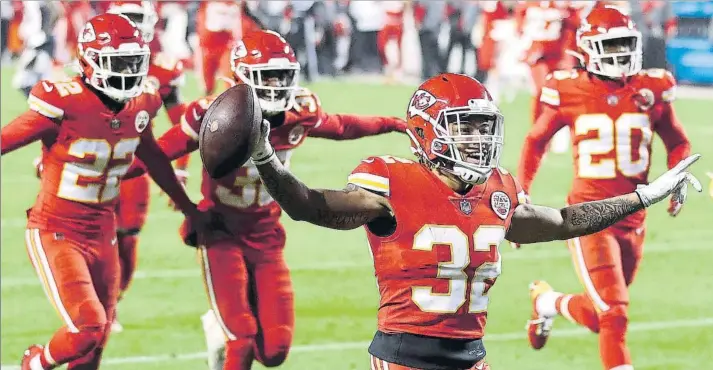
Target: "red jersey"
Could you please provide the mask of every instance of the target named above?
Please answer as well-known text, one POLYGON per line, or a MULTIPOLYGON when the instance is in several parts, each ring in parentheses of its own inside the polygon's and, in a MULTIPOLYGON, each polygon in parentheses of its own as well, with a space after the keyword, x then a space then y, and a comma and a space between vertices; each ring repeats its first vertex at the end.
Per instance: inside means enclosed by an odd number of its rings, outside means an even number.
POLYGON ((578 13, 567 1, 520 1, 515 10, 515 18, 520 34, 530 40, 531 44, 525 59, 528 63, 533 64, 541 59, 552 60, 559 60, 563 58, 565 50, 572 46, 574 34, 580 23, 578 13))
POLYGON ((201 1, 197 15, 197 32, 199 37, 200 45, 209 48, 230 48, 235 40, 240 38, 241 26, 241 11, 239 1, 222 0, 217 1, 201 1))
MULTIPOLYGON (((561 127, 568 126, 571 131, 575 178, 566 202, 572 204, 602 199, 633 192, 639 184, 646 184, 651 163, 652 133, 657 132, 662 138, 669 154, 669 168, 688 155, 690 147, 682 127, 673 114, 671 103, 675 98, 676 84, 672 75, 663 69, 642 70, 624 85, 603 81, 582 70, 567 70, 557 71, 548 76, 539 99, 545 117, 538 119, 526 142, 518 174, 525 189, 529 188, 542 154, 534 154, 531 145, 542 147, 561 127)), ((638 228, 643 223, 645 212, 641 211, 626 218, 622 223, 638 228)))
POLYGON ((501 259, 498 246, 505 238, 514 210, 524 199, 524 194, 515 178, 503 169, 495 170, 485 184, 473 187, 467 194, 461 195, 453 191, 425 166, 410 160, 387 156, 366 158, 348 177, 349 183, 383 195, 389 200, 398 225, 390 236, 382 237, 374 234, 366 227, 369 246, 373 257, 376 277, 380 294, 378 317, 378 330, 387 333, 403 333, 457 339, 477 339, 483 337, 487 314, 488 292, 501 272, 501 259))
POLYGON ((152 87, 158 91, 162 99, 166 100, 175 89, 183 85, 185 80, 183 65, 181 61, 163 52, 152 53, 151 63, 146 81, 152 84, 152 87))
MULTIPOLYGON (((271 119, 273 127, 270 132, 270 141, 281 161, 288 167, 293 150, 302 144, 308 135, 338 140, 351 139, 393 131, 405 132, 405 122, 397 118, 347 115, 332 115, 324 112, 317 96, 305 89, 301 89, 296 95, 296 104, 292 109, 271 119)), ((247 230, 262 230, 274 227, 281 214, 281 209, 263 186, 256 167, 249 161, 242 167, 220 179, 213 179, 203 170, 201 190, 203 198, 199 205, 202 209, 213 208, 223 214, 229 227, 233 227, 238 234, 247 230)), ((175 126, 157 141, 169 158, 174 159, 197 149, 198 134, 203 116, 216 97, 209 97, 190 103, 187 107, 180 126, 175 126)))
POLYGON ((134 158, 134 153, 140 142, 142 135, 151 135, 151 120, 161 106, 160 97, 155 93, 147 92, 130 100, 120 112, 115 113, 106 107, 96 94, 89 90, 78 76, 66 81, 56 82, 42 81, 33 87, 28 100, 30 109, 52 120, 57 124, 42 136, 43 145, 41 189, 34 206, 28 213, 29 218, 28 227, 86 234, 114 232, 114 209, 118 198, 120 181, 134 158))

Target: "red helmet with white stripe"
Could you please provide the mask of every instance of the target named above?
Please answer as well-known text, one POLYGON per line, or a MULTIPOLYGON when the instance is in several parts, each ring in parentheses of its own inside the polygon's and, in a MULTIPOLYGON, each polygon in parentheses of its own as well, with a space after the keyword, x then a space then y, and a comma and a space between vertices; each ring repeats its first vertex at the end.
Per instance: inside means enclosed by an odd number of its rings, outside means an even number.
POLYGON ((637 74, 642 68, 642 37, 631 19, 617 8, 608 5, 594 7, 583 21, 576 35, 577 45, 584 59, 585 68, 591 73, 610 78, 623 78, 637 74))
POLYGON ((407 111, 407 132, 412 141, 412 150, 426 165, 433 166, 457 176, 464 182, 474 184, 482 184, 488 179, 493 169, 498 166, 503 144, 503 117, 486 88, 474 78, 462 74, 444 73, 425 81, 412 96, 407 111))
POLYGON ((114 1, 111 4, 107 12, 114 14, 121 14, 125 15, 136 24, 142 33, 142 36, 145 42, 149 43, 153 40, 155 33, 155 28, 159 18, 155 7, 153 3, 149 1, 114 1))
POLYGON ((244 83, 249 85, 255 90, 263 112, 268 115, 273 115, 291 109, 294 104, 294 95, 298 85, 300 65, 297 61, 294 51, 283 37, 274 31, 263 30, 247 34, 233 49, 231 53, 231 67, 234 79, 238 83, 244 83))
POLYGON ((136 25, 124 15, 106 13, 92 18, 85 25, 78 38, 78 48, 77 59, 83 76, 87 82, 95 88, 114 100, 123 102, 141 94, 143 80, 148 74, 150 55, 149 47, 143 40, 140 32, 136 25))

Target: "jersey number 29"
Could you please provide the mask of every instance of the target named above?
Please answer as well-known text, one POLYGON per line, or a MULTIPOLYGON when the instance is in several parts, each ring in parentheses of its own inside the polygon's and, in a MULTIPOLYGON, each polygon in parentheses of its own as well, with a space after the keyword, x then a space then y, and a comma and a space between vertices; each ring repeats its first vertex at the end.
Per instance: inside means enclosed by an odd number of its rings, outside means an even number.
MULTIPOLYGON (((436 278, 447 280, 449 284, 448 293, 434 293, 432 287, 426 286, 412 286, 412 300, 423 312, 442 313, 456 313, 470 296, 470 302, 468 308, 468 313, 478 313, 487 311, 487 307, 489 300, 486 289, 488 285, 485 280, 498 278, 501 271, 500 257, 497 262, 487 262, 480 265, 471 277, 464 271, 470 264, 471 239, 456 226, 432 225, 426 225, 415 234, 413 249, 427 251, 431 251, 435 245, 449 245, 451 250, 451 260, 439 263, 436 278), (471 285, 467 284, 470 279, 471 285)), ((504 227, 483 225, 478 228, 472 237, 472 244, 475 252, 490 252, 492 248, 496 248, 504 240, 506 232, 504 227)))

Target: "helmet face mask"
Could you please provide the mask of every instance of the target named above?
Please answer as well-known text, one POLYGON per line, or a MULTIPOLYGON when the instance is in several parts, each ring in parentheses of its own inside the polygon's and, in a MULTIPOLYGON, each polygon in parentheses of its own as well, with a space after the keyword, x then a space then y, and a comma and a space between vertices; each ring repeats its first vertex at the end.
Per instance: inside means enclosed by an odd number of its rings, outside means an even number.
POLYGON ((294 105, 294 96, 297 86, 300 68, 299 63, 292 63, 286 60, 282 62, 278 61, 270 63, 258 65, 251 65, 244 63, 240 63, 234 75, 243 82, 253 87, 259 100, 264 113, 268 115, 273 115, 291 109, 294 105))
POLYGON ((425 81, 412 97, 407 113, 408 134, 412 141, 412 150, 427 165, 454 176, 466 184, 481 184, 487 181, 494 168, 498 167, 503 145, 504 120, 485 87, 476 80, 468 76, 453 74, 444 74, 425 81))
POLYGON ((594 9, 583 23, 577 33, 577 44, 583 55, 586 69, 593 74, 614 79, 626 78, 641 72, 643 58, 641 33, 635 28, 632 21, 618 10, 611 7, 594 9))
POLYGON ((135 24, 124 15, 108 14, 93 17, 86 25, 78 40, 78 59, 82 75, 89 84, 113 100, 121 103, 141 94, 143 90, 143 81, 149 71, 150 52, 149 48, 143 41, 135 24))

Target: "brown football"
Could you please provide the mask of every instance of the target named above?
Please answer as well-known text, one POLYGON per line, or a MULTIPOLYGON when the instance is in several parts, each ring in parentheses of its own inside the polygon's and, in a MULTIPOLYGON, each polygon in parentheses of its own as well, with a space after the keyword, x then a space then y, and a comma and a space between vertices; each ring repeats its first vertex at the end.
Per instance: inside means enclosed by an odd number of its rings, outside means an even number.
POLYGON ((244 84, 240 84, 230 88, 217 97, 210 106, 202 120, 199 133, 199 150, 204 168, 212 178, 217 179, 225 176, 235 169, 241 167, 248 161, 259 138, 262 119, 262 112, 252 88, 244 84))

